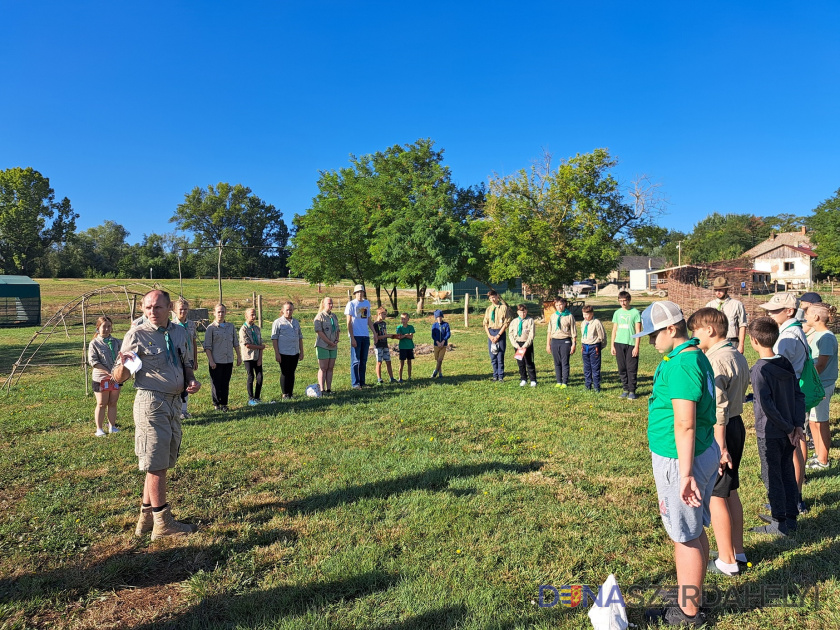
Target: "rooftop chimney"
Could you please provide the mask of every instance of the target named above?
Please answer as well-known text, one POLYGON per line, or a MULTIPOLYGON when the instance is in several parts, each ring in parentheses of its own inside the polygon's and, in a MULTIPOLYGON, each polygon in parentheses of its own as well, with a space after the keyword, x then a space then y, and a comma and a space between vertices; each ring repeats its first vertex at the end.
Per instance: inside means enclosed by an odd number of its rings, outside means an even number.
POLYGON ((801 226, 801 234, 804 235, 806 234, 806 226, 801 226))

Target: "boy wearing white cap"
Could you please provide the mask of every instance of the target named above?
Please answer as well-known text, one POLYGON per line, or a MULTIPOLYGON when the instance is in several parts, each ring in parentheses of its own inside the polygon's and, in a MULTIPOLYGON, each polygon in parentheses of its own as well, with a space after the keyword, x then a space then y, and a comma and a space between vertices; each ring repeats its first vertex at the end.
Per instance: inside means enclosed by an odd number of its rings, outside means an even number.
POLYGON ((699 340, 688 338, 686 323, 678 305, 668 300, 650 304, 641 315, 642 331, 633 337, 649 336, 649 342, 664 356, 654 375, 653 390, 649 400, 648 438, 661 516, 667 533, 673 542, 678 585, 676 605, 666 608, 663 619, 670 625, 686 624, 700 627, 706 620, 700 609, 701 594, 709 557, 709 543, 704 527, 711 524, 710 500, 717 477, 720 451, 714 437, 716 406, 713 370, 706 356, 698 348, 699 340))
POLYGON ((358 283, 353 290, 354 299, 346 304, 345 311, 347 328, 351 343, 351 384, 353 389, 360 389, 365 386, 366 367, 370 345, 370 331, 375 333, 371 316, 371 303, 366 299, 364 286, 358 283))

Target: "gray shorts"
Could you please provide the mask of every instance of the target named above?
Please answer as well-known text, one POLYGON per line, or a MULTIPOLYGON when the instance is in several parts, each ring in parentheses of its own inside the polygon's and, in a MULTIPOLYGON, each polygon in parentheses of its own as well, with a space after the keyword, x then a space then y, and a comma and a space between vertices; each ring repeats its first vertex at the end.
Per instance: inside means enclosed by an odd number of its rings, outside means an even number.
POLYGON ((391 362, 391 356, 389 347, 379 348, 381 347, 375 347, 375 351, 376 357, 377 362, 391 362))
POLYGON ((808 414, 808 418, 810 422, 828 422, 830 417, 830 401, 835 389, 835 385, 825 387, 825 398, 815 407, 810 410, 808 414))
POLYGON ((668 458, 652 453, 652 467, 657 490, 660 514, 667 533, 674 542, 685 543, 696 539, 702 534, 704 526, 709 526, 711 522, 710 509, 710 501, 717 477, 720 454, 718 444, 714 441, 700 456, 695 457, 693 464, 694 477, 702 497, 701 507, 694 508, 686 505, 680 497, 679 459, 675 458, 668 458))
POLYGON ((168 469, 175 466, 179 455, 182 433, 180 417, 182 410, 182 402, 180 394, 171 395, 149 390, 137 390, 134 403, 135 439, 135 453, 139 459, 139 469, 144 472, 168 469))

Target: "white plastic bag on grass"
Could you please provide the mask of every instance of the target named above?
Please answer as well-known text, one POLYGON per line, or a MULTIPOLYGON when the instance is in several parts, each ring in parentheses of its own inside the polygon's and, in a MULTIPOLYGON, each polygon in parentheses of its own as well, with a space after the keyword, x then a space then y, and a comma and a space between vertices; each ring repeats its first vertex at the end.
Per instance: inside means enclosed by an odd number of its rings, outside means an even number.
POLYGON ((626 606, 614 574, 610 574, 602 586, 595 601, 590 609, 588 614, 595 630, 626 630, 629 625, 626 613, 626 606))

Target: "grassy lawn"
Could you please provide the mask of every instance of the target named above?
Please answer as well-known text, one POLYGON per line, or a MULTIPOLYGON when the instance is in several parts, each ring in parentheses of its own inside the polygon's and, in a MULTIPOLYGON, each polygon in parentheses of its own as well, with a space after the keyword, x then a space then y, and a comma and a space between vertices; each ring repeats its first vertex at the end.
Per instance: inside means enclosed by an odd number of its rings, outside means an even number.
MULTIPOLYGON (((555 390, 550 358, 543 349, 545 326, 538 327, 538 388, 519 388, 511 352, 506 383, 493 384, 479 314, 464 328, 463 305, 450 305, 454 350, 446 356, 443 382, 431 381, 432 355, 417 357, 412 382, 351 392, 346 336, 339 354, 333 396, 246 407, 244 368, 234 369, 230 414, 212 411, 206 362, 200 357, 199 377, 206 386, 190 400, 194 418, 185 422, 180 464, 170 472, 170 498, 175 516, 200 524, 199 533, 183 540, 154 542, 133 538, 142 480, 133 451, 132 387, 126 387, 119 403, 123 433, 94 439, 93 397, 85 398, 80 368, 49 368, 25 374, 17 387, 0 399, 0 628, 278 628, 401 629, 591 628, 584 607, 538 606, 539 585, 600 584, 613 571, 622 587, 676 583, 671 548, 659 518, 646 438, 646 399, 659 355, 649 346, 642 346, 639 401, 623 401, 613 358, 605 356, 601 396, 584 391, 579 353, 572 360, 572 386, 555 390)), ((836 575, 840 560, 840 480, 833 468, 811 475, 804 492, 812 511, 801 520, 797 540, 778 542, 748 532, 746 542, 753 567, 740 578, 708 577, 707 584, 759 593, 760 586, 819 588, 818 603, 812 588, 799 607, 756 603, 715 608, 710 616, 718 628, 840 628, 840 598, 836 575)), ((307 336, 307 357, 298 370, 297 394, 317 379, 311 323, 319 293, 306 285, 232 282, 224 284, 231 320, 238 325, 253 290, 271 300, 265 331, 285 298, 304 304, 298 315, 307 336)), ((747 527, 759 524, 756 514, 764 498, 749 405, 748 441, 741 475, 747 527)), ((42 281, 45 303, 52 309, 103 281, 42 281)), ((35 329, 0 329, 0 376, 5 374, 35 329)), ((213 281, 185 281, 185 295, 213 305, 213 281)), ((268 360, 263 400, 279 399, 279 369, 268 360)), ((71 329, 71 338, 50 339, 68 353, 81 351, 79 330, 71 329)), ((608 328, 615 300, 603 298, 590 301, 608 328)), ((431 316, 413 318, 417 342, 429 342, 431 316)), ((640 597, 628 596, 630 622, 644 624, 640 597)), ((343 308, 347 288, 329 290, 343 308)), ((123 337, 126 327, 120 322, 114 335, 123 337)), ((163 283, 177 292, 177 280, 163 283)), ((368 383, 376 380, 369 362, 368 383)))

